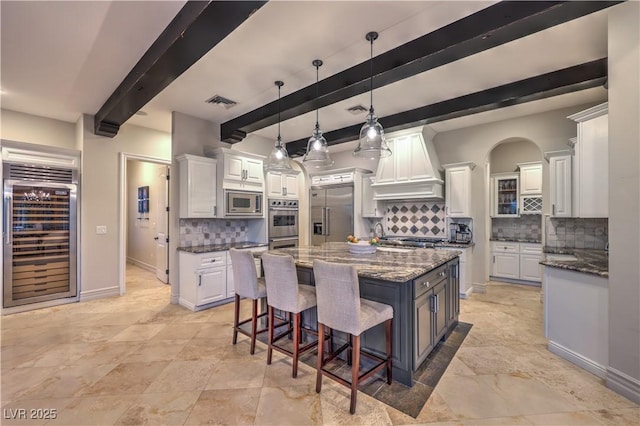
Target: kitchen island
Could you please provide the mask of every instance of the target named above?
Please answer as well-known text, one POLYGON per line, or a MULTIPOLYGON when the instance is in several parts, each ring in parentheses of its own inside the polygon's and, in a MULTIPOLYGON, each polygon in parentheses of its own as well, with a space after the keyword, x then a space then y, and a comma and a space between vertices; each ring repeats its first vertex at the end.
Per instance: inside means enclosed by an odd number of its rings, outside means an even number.
MULTIPOLYGON (((347 243, 328 243, 321 246, 309 246, 281 249, 273 251, 293 255, 297 268, 299 282, 314 286, 313 259, 355 265, 358 271, 361 297, 392 306, 394 311, 393 326, 393 379, 412 387, 412 375, 421 365, 438 342, 449 335, 450 331, 456 326, 459 312, 459 292, 458 285, 459 269, 458 252, 430 249, 411 249, 399 251, 385 251, 381 249, 372 254, 350 254, 347 243)), ((379 325, 363 333, 361 340, 362 348, 384 358, 385 352, 385 333, 383 325, 379 325)), ((305 312, 303 320, 304 325, 316 329, 317 312, 313 309, 305 312)), ((342 336, 336 335, 336 341, 340 340, 342 336)))

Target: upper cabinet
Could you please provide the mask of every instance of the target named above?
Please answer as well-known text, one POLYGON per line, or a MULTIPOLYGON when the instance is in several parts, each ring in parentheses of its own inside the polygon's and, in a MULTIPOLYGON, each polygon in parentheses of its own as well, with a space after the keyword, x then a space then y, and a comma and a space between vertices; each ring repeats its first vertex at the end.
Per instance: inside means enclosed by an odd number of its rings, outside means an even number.
POLYGON ((519 217, 519 174, 509 173, 492 174, 493 188, 492 194, 493 200, 493 217, 519 217))
POLYGON ((262 156, 246 153, 225 148, 216 148, 208 150, 207 154, 219 160, 222 167, 218 171, 218 176, 222 181, 222 188, 227 189, 255 191, 264 191, 264 181, 263 158, 262 156))
POLYGON ((180 205, 179 210, 181 218, 215 218, 217 214, 216 196, 217 194, 216 179, 217 161, 214 159, 185 154, 176 157, 179 164, 179 169, 180 205))
POLYGON ((577 122, 577 139, 574 147, 573 170, 573 216, 587 218, 608 217, 608 103, 604 103, 567 117, 577 122))
POLYGON ((447 216, 453 218, 458 217, 471 218, 471 175, 472 171, 475 167, 474 163, 469 162, 467 163, 459 163, 443 165, 445 172, 445 212, 447 216))
POLYGON ((519 214, 542 214, 542 162, 537 162, 517 163, 520 172, 519 179, 520 204, 519 209, 519 214))
POLYGON ((289 172, 285 173, 275 172, 268 172, 266 176, 267 182, 267 197, 298 199, 299 195, 298 183, 299 179, 299 172, 289 172))
POLYGON ((570 151, 566 150, 564 151, 558 151, 550 152, 545 154, 549 161, 550 187, 551 217, 572 217, 572 156, 570 151))

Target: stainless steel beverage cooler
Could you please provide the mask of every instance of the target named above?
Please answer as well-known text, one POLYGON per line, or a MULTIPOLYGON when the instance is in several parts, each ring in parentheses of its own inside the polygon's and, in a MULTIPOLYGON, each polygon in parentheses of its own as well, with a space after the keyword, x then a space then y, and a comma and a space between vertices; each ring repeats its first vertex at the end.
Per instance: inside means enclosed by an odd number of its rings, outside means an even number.
POLYGON ((3 304, 4 308, 57 299, 75 297, 77 293, 77 170, 39 165, 3 163, 4 200, 3 211, 4 220, 3 227, 4 251, 3 304))

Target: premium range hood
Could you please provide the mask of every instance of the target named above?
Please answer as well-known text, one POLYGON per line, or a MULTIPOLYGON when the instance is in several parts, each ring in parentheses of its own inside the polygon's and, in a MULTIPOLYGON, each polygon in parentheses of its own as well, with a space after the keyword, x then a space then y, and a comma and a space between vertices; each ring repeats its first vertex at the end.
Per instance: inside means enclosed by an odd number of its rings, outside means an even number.
POLYGON ((426 199, 443 200, 443 186, 444 182, 441 178, 440 165, 433 144, 434 131, 426 125, 388 134, 387 141, 393 153, 390 157, 380 159, 377 170, 375 181, 372 185, 375 200, 395 200, 426 199))

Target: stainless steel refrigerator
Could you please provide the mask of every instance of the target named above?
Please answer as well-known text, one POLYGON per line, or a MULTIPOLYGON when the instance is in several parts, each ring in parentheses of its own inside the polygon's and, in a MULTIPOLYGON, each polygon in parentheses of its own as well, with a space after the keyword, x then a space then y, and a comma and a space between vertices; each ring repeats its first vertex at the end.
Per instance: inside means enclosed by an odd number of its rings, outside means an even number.
POLYGON ((346 237, 354 232, 354 189, 352 184, 346 185, 325 186, 319 187, 315 186, 311 188, 310 196, 311 216, 311 244, 318 245, 327 242, 346 241, 346 237))

